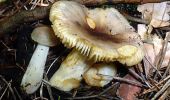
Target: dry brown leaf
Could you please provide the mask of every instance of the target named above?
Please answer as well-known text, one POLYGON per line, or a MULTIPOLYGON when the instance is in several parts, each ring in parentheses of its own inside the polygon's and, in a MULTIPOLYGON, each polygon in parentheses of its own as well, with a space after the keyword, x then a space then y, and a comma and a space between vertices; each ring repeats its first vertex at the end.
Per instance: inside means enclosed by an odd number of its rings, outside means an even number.
MULTIPOLYGON (((137 25, 139 26, 138 28, 138 32, 139 34, 143 40, 150 40, 151 44, 149 43, 144 43, 145 52, 145 56, 147 60, 149 60, 150 63, 154 65, 155 60, 159 53, 162 49, 163 48, 163 44, 164 40, 158 37, 156 34, 152 35, 151 34, 151 38, 146 37, 147 35, 147 27, 144 25, 137 25)), ((170 57, 170 43, 168 43, 167 48, 165 55, 165 57, 162 63, 161 67, 166 67, 168 64, 170 57)), ((169 32, 165 33, 168 34, 169 34, 169 32)))
POLYGON ((138 6, 137 10, 142 13, 143 16, 143 20, 144 19, 150 22, 150 26, 151 25, 154 27, 158 27, 169 26, 170 24, 169 22, 170 18, 170 17, 168 13, 170 12, 170 6, 169 4, 170 2, 166 1, 168 2, 156 3, 149 3, 141 5, 138 6))
MULTIPOLYGON (((124 100, 135 100, 136 98, 137 93, 141 91, 141 88, 133 85, 129 84, 122 83, 119 88, 118 91, 118 95, 124 100)), ((136 79, 131 76, 132 75, 127 74, 124 78, 134 81, 138 82, 136 79)))

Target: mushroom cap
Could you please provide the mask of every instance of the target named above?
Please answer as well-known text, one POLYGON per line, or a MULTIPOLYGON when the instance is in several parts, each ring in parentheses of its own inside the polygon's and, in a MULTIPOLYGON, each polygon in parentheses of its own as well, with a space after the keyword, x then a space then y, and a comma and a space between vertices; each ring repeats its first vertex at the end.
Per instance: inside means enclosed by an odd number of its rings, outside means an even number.
POLYGON ((51 9, 50 14, 50 21, 53 23, 52 27, 55 33, 60 39, 65 46, 69 48, 73 48, 74 47, 83 54, 85 55, 97 62, 102 61, 110 62, 111 61, 118 61, 124 59, 126 59, 125 63, 129 66, 139 63, 142 59, 144 55, 143 50, 139 50, 137 49, 142 49, 141 42, 139 35, 135 33, 133 27, 129 25, 128 21, 119 13, 116 9, 112 8, 103 9, 99 8, 93 9, 89 9, 82 5, 78 3, 71 1, 59 1, 55 3, 54 3, 51 9), (139 60, 131 63, 127 60, 133 61, 130 58, 139 60), (141 51, 139 55, 141 56, 135 56, 138 51, 141 51), (123 51, 118 51, 119 48, 122 48, 123 45, 123 51), (141 57, 139 58, 133 58, 133 56, 137 57, 141 57), (125 50, 124 48, 125 45, 125 50))
POLYGON ((111 63, 96 63, 92 65, 83 75, 83 77, 86 83, 91 86, 95 86, 102 87, 108 84, 112 80, 115 75, 116 77, 117 72, 116 65, 111 63))
POLYGON ((32 39, 38 43, 46 46, 54 46, 58 44, 59 42, 59 41, 55 35, 53 30, 52 29, 52 28, 45 26, 42 26, 35 28, 32 33, 31 36, 32 39))

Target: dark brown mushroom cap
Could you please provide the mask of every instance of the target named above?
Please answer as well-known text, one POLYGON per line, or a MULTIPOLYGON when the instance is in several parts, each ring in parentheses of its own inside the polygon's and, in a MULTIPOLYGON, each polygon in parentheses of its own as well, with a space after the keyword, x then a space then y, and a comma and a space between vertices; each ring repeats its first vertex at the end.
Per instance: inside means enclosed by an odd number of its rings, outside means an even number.
POLYGON ((134 30, 132 26, 130 26, 128 22, 116 9, 112 8, 102 9, 103 8, 89 9, 82 5, 78 3, 71 1, 59 1, 55 3, 54 3, 51 9, 50 14, 50 20, 53 24, 52 27, 57 37, 59 37, 62 42, 66 47, 71 48, 75 47, 78 51, 81 51, 81 53, 87 56, 95 61, 107 61, 105 62, 114 61, 118 61, 129 66, 139 63, 142 59, 144 55, 142 48, 140 39, 138 34, 134 32, 134 30))
POLYGON ((53 30, 52 29, 52 28, 45 26, 42 26, 35 28, 32 33, 31 36, 32 39, 38 43, 46 46, 51 46, 49 47, 54 46, 58 44, 59 44, 59 40, 58 39, 55 35, 53 30))

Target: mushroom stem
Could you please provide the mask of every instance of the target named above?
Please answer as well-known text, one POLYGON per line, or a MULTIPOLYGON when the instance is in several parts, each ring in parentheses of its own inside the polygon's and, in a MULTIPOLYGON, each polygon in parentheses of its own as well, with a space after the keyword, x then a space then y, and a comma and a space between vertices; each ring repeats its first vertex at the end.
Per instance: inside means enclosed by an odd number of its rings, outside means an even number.
POLYGON ((23 89, 27 94, 31 94, 35 92, 39 87, 41 83, 43 76, 44 69, 46 61, 47 55, 48 55, 49 47, 44 45, 38 44, 33 54, 28 66, 26 71, 23 77, 21 84, 21 86, 23 89))
POLYGON ((75 88, 79 87, 80 83, 81 79, 82 81, 82 76, 87 69, 88 69, 91 64, 91 62, 86 60, 88 59, 87 58, 79 53, 79 52, 74 49, 66 58, 62 63, 60 67, 54 74, 50 80, 51 85, 59 89, 60 90, 65 91, 69 91, 75 88))

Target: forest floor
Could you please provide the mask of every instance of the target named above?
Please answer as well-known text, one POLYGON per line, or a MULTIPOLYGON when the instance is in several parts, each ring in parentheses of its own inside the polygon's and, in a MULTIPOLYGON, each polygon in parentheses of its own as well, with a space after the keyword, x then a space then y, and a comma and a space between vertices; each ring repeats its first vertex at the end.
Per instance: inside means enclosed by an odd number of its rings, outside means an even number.
MULTIPOLYGON (((170 88, 170 68, 169 57, 166 57, 166 52, 168 52, 168 42, 169 42, 167 33, 170 29, 169 27, 153 28, 151 34, 157 34, 162 41, 162 46, 160 50, 159 55, 156 56, 157 60, 152 64, 145 56, 140 63, 132 67, 128 68, 123 65, 119 64, 118 73, 109 84, 101 88, 88 86, 84 81, 81 83, 80 87, 69 92, 64 92, 52 87, 48 84, 48 80, 52 75, 59 67, 61 63, 67 55, 71 50, 66 48, 61 44, 58 46, 50 48, 48 55, 44 76, 44 78, 40 87, 36 92, 30 95, 26 94, 20 87, 21 81, 33 53, 37 44, 31 39, 31 33, 34 28, 42 24, 51 26, 51 22, 49 20, 49 11, 52 3, 50 1, 48 6, 38 6, 34 7, 30 2, 32 0, 7 0, 6 2, 0 3, 0 100, 36 100, 40 99, 49 100, 75 99, 102 100, 111 100, 115 99, 118 100, 125 99, 123 100, 150 99, 158 99, 162 100, 165 99, 169 100, 170 88), (161 68, 162 62, 169 63, 161 68)), ((97 7, 104 8, 109 7, 113 7, 119 10, 126 18, 133 27, 137 30, 138 24, 143 24, 148 25, 148 22, 141 18, 142 14, 137 11, 137 7, 141 3, 112 3, 102 3, 99 5, 87 5, 92 8, 97 7)))

